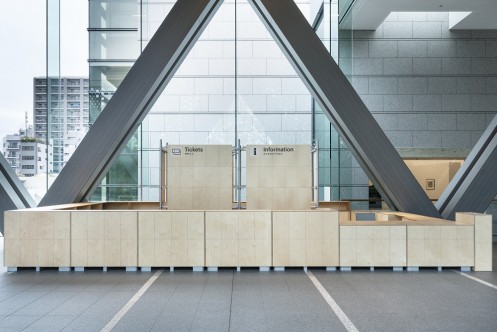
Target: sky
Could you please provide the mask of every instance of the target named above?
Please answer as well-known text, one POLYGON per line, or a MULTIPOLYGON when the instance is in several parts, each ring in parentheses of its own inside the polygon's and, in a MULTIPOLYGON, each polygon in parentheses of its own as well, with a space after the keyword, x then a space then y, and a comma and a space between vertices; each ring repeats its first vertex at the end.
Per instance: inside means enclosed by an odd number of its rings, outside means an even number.
MULTIPOLYGON (((33 77, 46 75, 45 53, 46 29, 46 0, 18 0, 14 1, 0 0, 0 40, 2 47, 0 47, 0 143, 5 135, 14 133, 24 126, 26 110, 28 114, 28 123, 33 124, 33 77)), ((61 0, 61 76, 88 76, 88 31, 88 0, 61 0)))

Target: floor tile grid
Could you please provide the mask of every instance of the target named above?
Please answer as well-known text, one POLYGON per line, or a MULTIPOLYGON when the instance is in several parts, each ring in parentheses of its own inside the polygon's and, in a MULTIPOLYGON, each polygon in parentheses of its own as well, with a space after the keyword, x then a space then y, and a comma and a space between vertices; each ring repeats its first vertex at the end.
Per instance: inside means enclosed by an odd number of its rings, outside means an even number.
MULTIPOLYGON (((473 329, 477 326, 484 330, 487 324, 497 329, 497 323, 493 318, 494 324, 487 320, 497 308, 497 296, 490 295, 475 282, 465 282, 460 279, 465 279, 449 271, 439 272, 424 271, 413 274, 383 274, 384 285, 389 285, 392 278, 401 278, 404 285, 403 289, 398 289, 389 291, 381 290, 373 292, 364 289, 357 293, 357 286, 347 290, 334 290, 334 285, 341 282, 343 275, 317 273, 321 282, 350 316, 351 320, 356 323, 360 331, 376 328, 371 322, 378 323, 377 330, 388 316, 393 325, 403 325, 397 319, 402 318, 406 319, 404 328, 422 330, 443 329, 445 325, 440 320, 445 316, 453 322, 458 321, 463 325, 468 323, 462 317, 470 307, 473 315, 473 329), (475 316, 486 317, 487 321, 480 319, 475 320, 475 316), (434 317, 432 321, 421 318, 428 316, 434 317), (479 296, 470 296, 476 292, 480 292, 479 296), (351 292, 359 296, 351 296, 351 292), (410 281, 406 282, 406 276, 410 281)), ((368 276, 370 280, 380 276, 375 273, 368 276)), ((354 286, 365 283, 361 281, 354 286)))
MULTIPOLYGON (((173 298, 174 300, 175 295, 181 292, 181 287, 185 284, 187 284, 188 275, 180 272, 181 278, 177 283, 167 302, 163 305, 159 315, 152 326, 151 330, 157 330, 162 328, 161 323, 162 317, 168 317, 168 313, 167 308, 170 303, 173 298)), ((201 297, 198 300, 194 314, 194 315, 190 316, 190 320, 187 325, 188 325, 188 330, 191 330, 192 325, 195 320, 195 316, 197 312, 200 303, 201 297)), ((202 295, 205 290, 206 283, 203 283, 202 290, 202 295)), ((167 278, 167 274, 165 274, 162 279, 167 278)), ((176 273, 173 275, 175 276, 178 274, 176 273)))
MULTIPOLYGON (((47 320, 47 324, 41 325, 40 328, 48 324, 54 328, 50 330, 56 330, 53 325, 54 319, 49 316, 66 317, 65 324, 63 325, 59 324, 57 330, 61 330, 70 325, 74 321, 83 316, 96 304, 103 299, 107 297, 112 298, 113 291, 120 283, 114 284, 111 283, 107 285, 108 290, 104 292, 87 292, 88 287, 89 288, 93 286, 91 285, 105 279, 109 279, 109 274, 97 274, 95 275, 91 272, 86 275, 82 274, 78 276, 74 274, 71 275, 63 273, 62 277, 69 278, 67 283, 62 282, 62 286, 59 282, 56 283, 58 287, 50 291, 53 292, 59 288, 68 287, 72 284, 83 281, 87 286, 82 288, 80 284, 76 286, 81 289, 71 296, 67 298, 61 303, 53 308, 44 315, 27 326, 27 328, 36 327, 40 321, 47 320), (87 294, 96 294, 92 301, 88 302, 76 315, 53 315, 52 313, 67 305, 68 302, 73 301, 79 304, 81 299, 87 294), (73 319, 68 319, 69 316, 73 319)), ((55 279, 60 279, 56 277, 61 275, 56 273, 55 279)), ((43 298, 38 299, 43 301, 43 298)))
MULTIPOLYGON (((68 326, 75 320, 82 315, 90 308, 100 300, 110 293, 110 291, 102 293, 91 302, 87 304, 86 308, 80 314, 76 315, 52 315, 50 314, 58 309, 58 308, 63 307, 70 301, 74 299, 78 301, 81 297, 81 294, 85 292, 84 289, 77 292, 56 307, 55 307, 47 313, 31 323, 30 325, 26 326, 26 330, 32 328, 37 330, 46 328, 47 325, 53 327, 55 332, 55 326, 53 326, 54 318, 57 317, 70 317, 72 318, 63 322, 66 324, 63 324, 57 328, 60 331, 68 326), (42 324, 38 327, 36 325, 45 319, 49 320, 46 324, 42 324)), ((102 280, 102 276, 99 276, 98 280, 102 280)), ((91 285, 87 285, 86 289, 87 288, 91 285)), ((64 285, 59 286, 63 287, 64 285)))

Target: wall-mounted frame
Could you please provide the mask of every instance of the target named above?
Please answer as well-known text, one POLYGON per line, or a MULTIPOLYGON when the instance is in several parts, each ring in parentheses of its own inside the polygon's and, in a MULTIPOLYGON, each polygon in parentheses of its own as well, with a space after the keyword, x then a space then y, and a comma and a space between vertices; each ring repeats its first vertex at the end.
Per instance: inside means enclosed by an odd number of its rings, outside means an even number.
POLYGON ((425 188, 427 190, 435 190, 435 188, 436 184, 435 179, 426 179, 426 183, 425 188))

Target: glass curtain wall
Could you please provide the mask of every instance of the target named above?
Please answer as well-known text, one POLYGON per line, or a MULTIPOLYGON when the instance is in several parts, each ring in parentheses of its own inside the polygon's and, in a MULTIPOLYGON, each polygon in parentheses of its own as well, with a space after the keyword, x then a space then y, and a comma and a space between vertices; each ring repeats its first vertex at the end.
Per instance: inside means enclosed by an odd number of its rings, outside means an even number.
MULTIPOLYGON (((159 200, 160 174, 160 147, 169 144, 224 144, 235 145, 239 138, 242 146, 249 144, 311 144, 312 101, 309 93, 264 26, 246 0, 226 0, 222 5, 154 106, 142 125, 93 197, 92 200, 159 200)), ((90 83, 91 119, 93 123, 136 59, 171 9, 176 1, 110 1, 90 0, 90 83)), ((310 16, 309 0, 298 0, 297 3, 306 17, 310 16)))
MULTIPOLYGON (((355 160, 335 129, 317 103, 313 102, 313 137, 317 143, 319 154, 319 199, 323 201, 332 200, 351 200, 353 209, 369 209, 368 181, 364 173, 355 160)), ((342 12, 348 10, 346 4, 352 1, 327 0, 323 2, 318 18, 315 22, 314 29, 334 59, 344 71, 349 79, 351 79, 350 73, 347 69, 348 63, 347 52, 344 48, 344 43, 350 42, 350 30, 338 30, 342 12)))
MULTIPOLYGON (((234 124, 236 120, 235 91, 235 50, 236 44, 235 1, 225 1, 197 41, 155 104, 142 124, 140 163, 140 200, 158 201, 161 175, 160 170, 160 148, 169 144, 196 144, 200 145, 215 144, 234 145, 236 132, 234 124)), ((142 1, 142 49, 145 47, 174 5, 176 1, 142 1)))
MULTIPOLYGON (((250 144, 299 144, 312 145, 312 99, 307 89, 291 65, 248 2, 244 0, 237 0, 236 58, 236 102, 237 108, 236 131, 242 146, 250 144)), ((304 16, 310 20, 310 1, 296 1, 304 16)), ((242 183, 246 183, 245 178, 245 156, 242 154, 242 183)), ((242 188, 241 199, 245 200, 246 191, 242 188)))
MULTIPOLYGON (((140 53, 140 22, 141 8, 140 3, 135 0, 90 0, 89 5, 89 70, 90 88, 89 92, 90 108, 90 126, 93 124, 123 79, 140 53)), ((140 129, 133 136, 117 160, 111 168, 101 185, 93 195, 92 200, 138 200, 138 144, 140 129)))

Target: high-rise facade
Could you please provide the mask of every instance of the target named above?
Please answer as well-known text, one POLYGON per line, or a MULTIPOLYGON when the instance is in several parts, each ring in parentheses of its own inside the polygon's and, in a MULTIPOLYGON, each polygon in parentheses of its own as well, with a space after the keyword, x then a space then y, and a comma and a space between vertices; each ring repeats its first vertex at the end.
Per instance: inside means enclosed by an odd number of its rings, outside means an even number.
POLYGON ((59 173, 70 157, 72 153, 89 129, 89 104, 88 95, 89 85, 88 78, 82 77, 47 77, 35 77, 33 89, 34 94, 33 99, 34 108, 33 112, 34 134, 35 138, 42 140, 53 146, 53 165, 49 165, 49 169, 52 169, 54 173, 59 173))
POLYGON ((2 152, 7 161, 11 165, 12 169, 15 173, 19 173, 20 169, 20 148, 22 139, 28 137, 33 137, 33 129, 31 125, 27 128, 20 128, 16 133, 3 137, 2 152))
POLYGON ((35 140, 36 139, 21 139, 20 145, 19 160, 19 173, 23 176, 29 177, 34 176, 40 173, 44 173, 53 171, 46 168, 50 166, 52 151, 53 151, 51 146, 45 144, 35 140))
POLYGON ((6 159, 14 172, 17 173, 19 169, 19 159, 20 141, 22 136, 19 134, 15 134, 11 135, 6 135, 3 139, 3 154, 6 159))
MULTIPOLYGON (((53 154, 52 147, 43 143, 41 140, 33 137, 33 129, 31 125, 26 129, 19 129, 18 133, 12 135, 8 135, 3 138, 3 154, 15 173, 21 176, 25 176, 29 177, 41 173, 46 173, 49 166, 52 165, 51 160, 53 154)), ((54 172, 49 167, 48 172, 54 172)))

